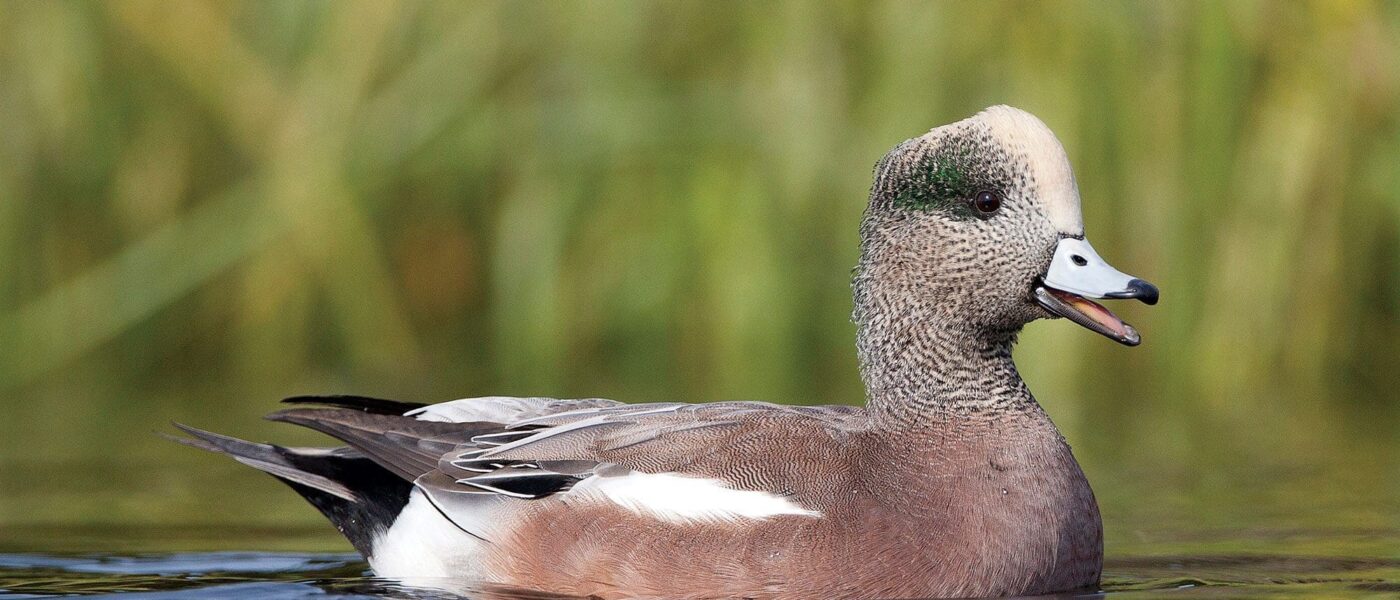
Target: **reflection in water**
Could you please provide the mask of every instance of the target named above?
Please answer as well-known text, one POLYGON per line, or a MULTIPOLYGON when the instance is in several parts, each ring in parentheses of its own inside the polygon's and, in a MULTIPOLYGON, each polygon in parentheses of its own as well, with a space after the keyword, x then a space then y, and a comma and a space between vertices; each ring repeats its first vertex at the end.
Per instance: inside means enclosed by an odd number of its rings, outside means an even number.
MULTIPOLYGON (((0 554, 0 598, 33 598, 60 595, 121 595, 124 600, 147 598, 258 598, 281 599, 320 598, 394 598, 430 600, 461 597, 428 589, 414 588, 367 576, 364 563, 355 554, 237 553, 224 552, 126 556, 95 555, 65 556, 30 554, 0 554)), ((1346 597, 1363 597, 1400 592, 1400 558, 1339 558, 1269 555, 1203 555, 1112 558, 1106 566, 1104 588, 1105 596, 1144 596, 1171 590, 1174 597, 1276 597, 1280 595, 1346 597)), ((561 600, 569 597, 483 584, 470 597, 477 600, 561 600)))
MULTIPOLYGON (((216 552, 126 556, 102 555, 62 556, 35 554, 0 554, 0 599, 79 594, 120 594, 124 599, 155 598, 279 598, 340 597, 436 599, 461 597, 425 588, 408 587, 392 581, 370 577, 360 556, 349 554, 216 552)), ((547 600, 567 597, 524 590, 514 590, 485 584, 471 597, 486 600, 547 600)))
POLYGON ((1107 591, 1122 592, 1177 589, 1213 588, 1212 594, 1220 588, 1229 588, 1230 596, 1271 595, 1286 592, 1297 592, 1301 594, 1356 595, 1349 592, 1372 592, 1388 587, 1400 589, 1400 558, 1340 558, 1260 555, 1234 556, 1166 556, 1110 559, 1105 568, 1104 586, 1107 591))

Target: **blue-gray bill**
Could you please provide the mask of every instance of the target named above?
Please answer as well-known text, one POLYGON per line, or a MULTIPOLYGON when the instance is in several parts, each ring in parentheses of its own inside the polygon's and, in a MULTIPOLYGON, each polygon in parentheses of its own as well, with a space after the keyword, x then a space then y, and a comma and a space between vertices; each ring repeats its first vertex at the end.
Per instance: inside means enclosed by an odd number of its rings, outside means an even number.
POLYGON ((1133 346, 1140 344, 1141 338, 1137 331, 1106 308, 1090 299, 1137 299, 1149 305, 1156 304, 1159 298, 1158 289, 1150 283, 1118 271, 1104 261, 1086 240, 1067 236, 1058 243, 1049 268, 1039 284, 1033 290, 1038 303, 1053 315, 1064 317, 1086 328, 1126 345, 1133 346))

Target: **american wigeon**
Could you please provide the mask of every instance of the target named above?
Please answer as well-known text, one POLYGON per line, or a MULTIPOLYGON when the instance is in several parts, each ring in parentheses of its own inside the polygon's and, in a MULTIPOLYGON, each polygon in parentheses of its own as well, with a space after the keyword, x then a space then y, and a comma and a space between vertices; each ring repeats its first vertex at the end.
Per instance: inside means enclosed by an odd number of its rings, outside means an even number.
POLYGON ((1089 298, 1133 298, 1155 304, 1156 288, 1107 266, 1084 238, 1079 193, 1062 146, 1043 122, 1020 110, 1000 105, 898 145, 880 161, 861 228, 861 259, 853 282, 860 372, 867 390, 866 406, 779 406, 756 402, 624 404, 610 400, 488 397, 425 405, 352 397, 293 398, 291 402, 319 404, 277 412, 269 418, 314 428, 349 445, 336 448, 293 448, 256 444, 190 428, 185 443, 227 455, 285 481, 325 514, 366 558, 377 575, 446 589, 469 589, 480 581, 603 598, 888 598, 1023 595, 1092 588, 1100 581, 1103 530, 1094 496, 1069 447, 1017 374, 1011 348, 1024 324, 1059 315, 1129 346, 1139 343, 1138 332, 1089 298))

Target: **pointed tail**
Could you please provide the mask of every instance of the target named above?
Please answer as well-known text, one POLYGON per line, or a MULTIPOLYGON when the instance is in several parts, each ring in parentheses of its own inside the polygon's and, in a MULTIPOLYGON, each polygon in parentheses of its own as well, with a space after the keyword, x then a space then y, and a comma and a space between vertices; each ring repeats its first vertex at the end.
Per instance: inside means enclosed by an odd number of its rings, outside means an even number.
POLYGON ((325 515, 362 555, 370 557, 374 539, 389 528, 407 503, 413 485, 351 448, 294 448, 255 443, 175 423, 175 427, 193 437, 164 436, 181 444, 229 456, 239 462, 270 474, 290 486, 325 515))

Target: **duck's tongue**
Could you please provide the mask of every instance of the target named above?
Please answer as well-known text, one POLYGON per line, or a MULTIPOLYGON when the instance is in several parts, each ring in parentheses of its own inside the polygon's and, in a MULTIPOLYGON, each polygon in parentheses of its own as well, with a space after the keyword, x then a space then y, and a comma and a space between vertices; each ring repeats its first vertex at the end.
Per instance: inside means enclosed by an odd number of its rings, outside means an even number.
POLYGON ((1141 342, 1137 331, 1103 306, 1079 295, 1040 285, 1036 290, 1037 298, 1044 307, 1056 314, 1126 345, 1134 346, 1141 342))

